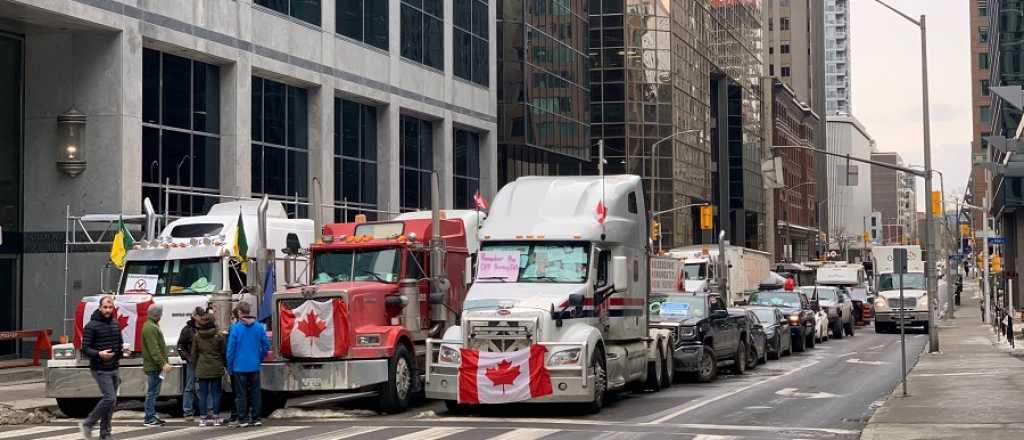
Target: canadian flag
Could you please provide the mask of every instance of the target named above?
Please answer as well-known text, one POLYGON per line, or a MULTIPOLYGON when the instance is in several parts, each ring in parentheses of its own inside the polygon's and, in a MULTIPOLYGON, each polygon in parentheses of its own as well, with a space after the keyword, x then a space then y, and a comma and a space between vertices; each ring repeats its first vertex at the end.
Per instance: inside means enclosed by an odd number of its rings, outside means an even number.
POLYGON ((482 210, 486 210, 488 207, 487 201, 478 189, 473 196, 474 204, 477 209, 482 210))
POLYGON ((280 324, 282 331, 279 351, 283 357, 309 358, 331 358, 344 356, 349 346, 348 317, 347 307, 341 298, 335 298, 324 301, 307 300, 294 309, 287 309, 283 303, 279 305, 280 324))
POLYGON ((458 402, 469 404, 487 404, 506 403, 526 400, 552 394, 550 375, 544 364, 544 355, 548 349, 541 345, 532 345, 528 348, 512 352, 494 353, 465 348, 461 348, 461 360, 458 376, 458 402))
MULTIPOLYGON (((114 318, 121 329, 123 342, 128 344, 133 352, 141 351, 141 347, 136 346, 136 341, 141 341, 141 334, 149 306, 154 303, 151 295, 126 294, 115 296, 114 318)), ((76 324, 73 344, 77 348, 81 349, 84 327, 91 319, 93 314, 99 307, 100 296, 85 297, 78 305, 76 311, 76 324)))

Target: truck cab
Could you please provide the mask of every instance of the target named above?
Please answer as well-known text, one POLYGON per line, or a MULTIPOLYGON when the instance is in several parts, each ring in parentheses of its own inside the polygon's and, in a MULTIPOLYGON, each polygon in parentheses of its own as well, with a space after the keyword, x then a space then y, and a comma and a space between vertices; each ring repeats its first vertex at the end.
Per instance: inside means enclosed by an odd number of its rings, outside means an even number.
POLYGON ((876 333, 895 332, 901 323, 906 326, 929 326, 930 314, 927 277, 925 273, 920 246, 912 245, 904 246, 876 246, 872 251, 873 267, 876 280, 874 284, 876 291, 874 302, 874 316, 876 333), (893 252, 897 248, 905 248, 907 252, 907 273, 900 275, 894 273, 893 252), (900 296, 902 286, 902 301, 900 296))

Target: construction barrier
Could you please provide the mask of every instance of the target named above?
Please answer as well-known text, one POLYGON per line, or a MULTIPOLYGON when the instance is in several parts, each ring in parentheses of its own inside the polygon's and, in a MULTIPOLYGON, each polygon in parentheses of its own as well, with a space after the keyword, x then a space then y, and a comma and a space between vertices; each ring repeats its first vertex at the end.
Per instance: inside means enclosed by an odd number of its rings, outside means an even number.
POLYGON ((31 362, 27 362, 6 363, 0 364, 0 369, 28 366, 39 366, 41 360, 44 356, 48 358, 51 351, 50 335, 52 334, 52 329, 41 329, 39 330, 30 330, 0 331, 0 341, 5 341, 35 338, 36 342, 34 348, 34 353, 31 362))

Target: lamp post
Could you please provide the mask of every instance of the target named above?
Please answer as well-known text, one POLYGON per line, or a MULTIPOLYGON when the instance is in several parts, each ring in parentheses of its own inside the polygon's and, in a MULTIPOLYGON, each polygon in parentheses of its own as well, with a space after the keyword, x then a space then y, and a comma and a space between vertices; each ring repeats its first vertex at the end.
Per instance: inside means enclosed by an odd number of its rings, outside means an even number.
POLYGON ((651 175, 650 204, 650 209, 655 212, 654 197, 657 175, 656 174, 656 162, 655 162, 659 145, 674 138, 685 134, 696 133, 700 133, 702 138, 703 130, 699 129, 687 129, 675 133, 658 140, 651 147, 651 157, 650 159, 652 171, 651 175))
MULTIPOLYGON (((916 20, 891 6, 881 0, 875 1, 918 27, 920 31, 922 82, 923 153, 925 172, 925 193, 930 195, 932 191, 930 120, 929 113, 928 78, 926 16, 923 14, 916 20)), ((925 267, 928 283, 928 290, 930 309, 929 329, 929 352, 939 352, 939 340, 934 315, 937 308, 937 281, 935 277, 935 259, 932 248, 934 240, 932 219, 928 218, 925 224, 925 233, 922 242, 926 258, 925 267)))
MULTIPOLYGON (((671 213, 680 210, 693 207, 700 206, 707 206, 710 204, 705 202, 706 203, 700 203, 688 204, 661 211, 656 211, 652 213, 652 221, 662 214, 671 213)), ((658 240, 658 251, 660 255, 662 248, 662 234, 659 229, 658 240)))

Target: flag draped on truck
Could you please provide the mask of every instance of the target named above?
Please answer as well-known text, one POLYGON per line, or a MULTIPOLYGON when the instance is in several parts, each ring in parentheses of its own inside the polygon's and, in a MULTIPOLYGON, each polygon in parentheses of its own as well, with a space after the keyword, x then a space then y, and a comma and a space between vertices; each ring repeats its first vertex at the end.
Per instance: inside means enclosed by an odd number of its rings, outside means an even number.
MULTIPOLYGON (((136 345, 136 341, 141 341, 142 328, 148 315, 148 308, 154 303, 151 295, 136 295, 130 294, 115 296, 113 317, 120 326, 123 342, 129 345, 132 351, 140 351, 141 347, 136 345)), ((93 314, 99 307, 99 297, 84 299, 77 305, 75 321, 76 323, 73 343, 76 348, 81 348, 84 327, 91 319, 93 314)))
POLYGON ((248 259, 247 254, 248 250, 247 241, 242 214, 239 213, 237 225, 231 250, 233 256, 239 260, 239 270, 244 273, 247 273, 248 265, 248 259))
POLYGON ((348 312, 344 301, 339 298, 333 298, 325 301, 307 300, 297 307, 289 310, 283 303, 279 304, 279 311, 281 331, 281 338, 279 350, 282 356, 290 358, 332 358, 345 356, 349 346, 348 312))
POLYGON ((476 349, 462 348, 460 365, 458 375, 458 402, 468 404, 490 404, 516 402, 549 395, 553 392, 549 373, 544 364, 544 355, 547 351, 546 347, 534 344, 527 348, 512 352, 482 352, 476 349))

